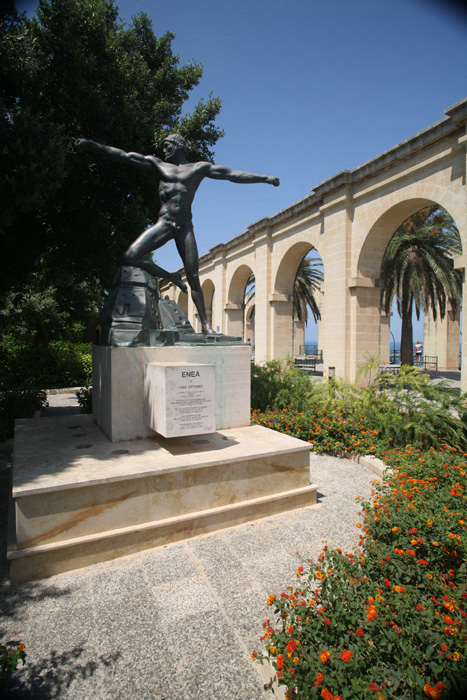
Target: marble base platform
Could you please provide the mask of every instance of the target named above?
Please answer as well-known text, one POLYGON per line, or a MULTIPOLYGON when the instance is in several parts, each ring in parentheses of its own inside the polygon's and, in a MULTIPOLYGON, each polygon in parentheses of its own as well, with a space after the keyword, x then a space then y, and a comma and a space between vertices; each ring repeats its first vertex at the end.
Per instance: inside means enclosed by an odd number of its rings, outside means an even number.
POLYGON ((309 456, 310 446, 302 441, 256 425, 219 431, 214 434, 166 439, 162 438, 112 443, 95 425, 90 415, 76 415, 19 420, 16 424, 13 458, 13 484, 14 518, 8 552, 12 584, 46 577, 220 529, 294 508, 316 504, 316 486, 310 484, 309 456))

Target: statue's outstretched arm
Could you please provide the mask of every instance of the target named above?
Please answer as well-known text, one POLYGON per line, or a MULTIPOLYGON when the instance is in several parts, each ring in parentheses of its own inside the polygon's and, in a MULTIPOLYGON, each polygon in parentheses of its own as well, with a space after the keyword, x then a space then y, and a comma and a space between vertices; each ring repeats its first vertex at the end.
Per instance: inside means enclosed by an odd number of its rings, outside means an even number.
POLYGON ((79 139, 75 140, 75 149, 79 149, 87 150, 98 153, 110 159, 126 164, 132 165, 141 169, 148 170, 152 170, 159 160, 154 157, 149 158, 141 154, 132 152, 126 152, 118 148, 104 145, 89 139, 79 139))
POLYGON ((262 175, 241 171, 234 171, 225 166, 215 165, 210 165, 209 169, 206 176, 213 179, 220 179, 242 184, 246 184, 261 183, 270 184, 274 186, 279 186, 280 182, 278 178, 274 176, 262 175))

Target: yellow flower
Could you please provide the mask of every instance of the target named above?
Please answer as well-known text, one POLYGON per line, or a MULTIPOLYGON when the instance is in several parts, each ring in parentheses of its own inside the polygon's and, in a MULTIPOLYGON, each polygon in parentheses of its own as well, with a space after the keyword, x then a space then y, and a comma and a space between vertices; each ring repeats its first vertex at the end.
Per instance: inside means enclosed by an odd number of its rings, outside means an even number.
POLYGON ((298 657, 294 657, 293 662, 295 665, 299 663, 299 659, 298 657))
POLYGON ((458 652, 454 652, 453 657, 454 661, 459 661, 460 657, 459 653, 458 652))

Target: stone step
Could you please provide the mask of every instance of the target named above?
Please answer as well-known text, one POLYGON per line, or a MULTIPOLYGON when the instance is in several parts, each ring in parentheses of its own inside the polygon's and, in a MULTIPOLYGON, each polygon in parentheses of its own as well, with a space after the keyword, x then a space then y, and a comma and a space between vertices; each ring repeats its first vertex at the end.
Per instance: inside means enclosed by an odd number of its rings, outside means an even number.
POLYGON ((8 550, 8 557, 10 564, 10 576, 12 585, 27 581, 45 578, 64 572, 82 568, 100 562, 136 553, 251 521, 293 509, 315 505, 317 498, 317 488, 314 484, 309 486, 250 500, 226 505, 163 520, 145 523, 140 525, 117 528, 109 531, 22 549, 18 549, 15 543, 10 543, 8 550))
POLYGON ((165 439, 161 438, 122 442, 117 446, 106 438, 87 415, 24 419, 16 424, 13 467, 14 534, 9 552, 12 582, 48 576, 128 554, 286 510, 316 504, 316 487, 310 485, 310 444, 257 425, 220 431, 209 435, 165 439))

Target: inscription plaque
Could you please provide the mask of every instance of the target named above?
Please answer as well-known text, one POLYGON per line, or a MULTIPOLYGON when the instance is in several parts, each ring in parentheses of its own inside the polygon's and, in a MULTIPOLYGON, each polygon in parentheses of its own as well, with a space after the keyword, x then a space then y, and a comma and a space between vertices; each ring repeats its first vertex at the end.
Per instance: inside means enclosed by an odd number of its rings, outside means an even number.
POLYGON ((165 437, 176 437, 211 433, 215 432, 215 366, 206 364, 164 363, 147 363, 145 373, 144 388, 145 402, 144 411, 145 425, 165 437))

